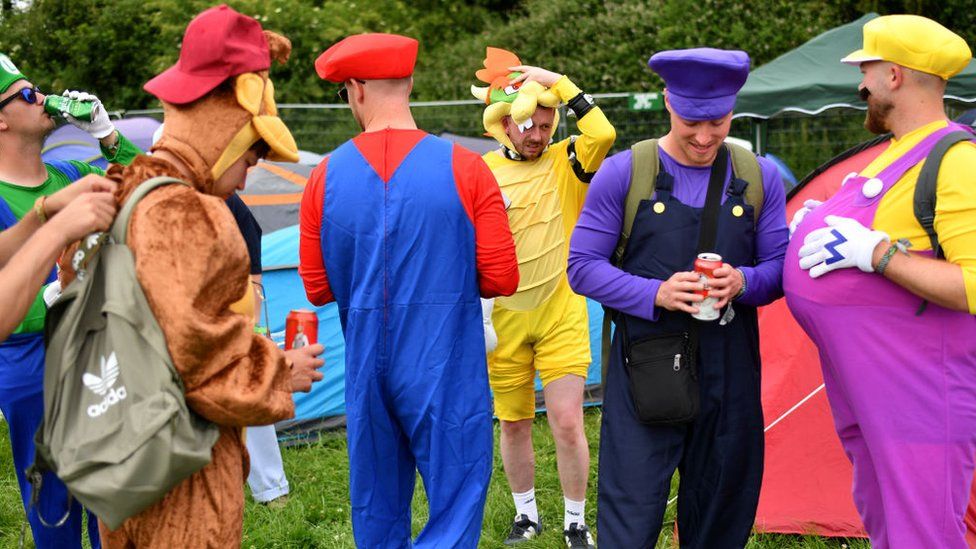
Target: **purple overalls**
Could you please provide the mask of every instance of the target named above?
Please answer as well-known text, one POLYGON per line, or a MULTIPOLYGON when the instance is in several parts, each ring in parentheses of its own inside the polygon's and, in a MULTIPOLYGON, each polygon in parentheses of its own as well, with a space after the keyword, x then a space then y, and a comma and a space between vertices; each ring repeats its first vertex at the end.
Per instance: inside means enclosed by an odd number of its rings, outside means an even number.
POLYGON ((853 218, 872 228, 876 210, 885 193, 912 167, 922 161, 940 137, 960 128, 952 125, 934 132, 872 179, 852 174, 836 195, 806 216, 789 243, 784 268, 784 289, 790 310, 819 349, 825 384, 838 435, 853 466, 853 497, 874 548, 966 548, 963 518, 973 477, 976 448, 976 316, 946 309, 931 302, 917 317, 922 299, 875 273, 865 273, 856 268, 837 269, 815 280, 799 268, 798 251, 808 233, 824 226, 827 214, 853 218))

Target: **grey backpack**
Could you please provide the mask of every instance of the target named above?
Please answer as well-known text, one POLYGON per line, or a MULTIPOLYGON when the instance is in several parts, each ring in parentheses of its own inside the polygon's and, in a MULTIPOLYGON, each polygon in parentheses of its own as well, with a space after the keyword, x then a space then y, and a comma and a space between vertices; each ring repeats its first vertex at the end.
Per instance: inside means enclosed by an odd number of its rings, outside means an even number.
POLYGON ((108 238, 91 237, 75 259, 84 261, 85 268, 48 311, 45 329, 44 418, 35 438, 37 454, 29 476, 35 483, 43 470, 53 471, 66 485, 70 493, 111 529, 117 529, 124 521, 160 500, 170 489, 211 462, 211 450, 219 435, 217 426, 193 413, 185 403, 182 381, 174 367, 161 330, 136 277, 133 255, 125 243, 128 223, 137 201, 161 185, 186 184, 176 179, 159 177, 146 181, 135 190, 114 221, 108 238))

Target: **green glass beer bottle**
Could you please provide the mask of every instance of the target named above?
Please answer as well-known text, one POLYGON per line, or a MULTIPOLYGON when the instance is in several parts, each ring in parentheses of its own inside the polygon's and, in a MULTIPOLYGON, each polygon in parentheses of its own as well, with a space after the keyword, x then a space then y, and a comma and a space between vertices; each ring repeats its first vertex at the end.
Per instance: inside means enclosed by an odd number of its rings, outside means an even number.
POLYGON ((94 101, 83 101, 73 100, 66 97, 55 95, 47 95, 44 102, 44 107, 47 112, 52 115, 59 115, 65 112, 78 119, 89 122, 93 120, 94 116, 94 101))

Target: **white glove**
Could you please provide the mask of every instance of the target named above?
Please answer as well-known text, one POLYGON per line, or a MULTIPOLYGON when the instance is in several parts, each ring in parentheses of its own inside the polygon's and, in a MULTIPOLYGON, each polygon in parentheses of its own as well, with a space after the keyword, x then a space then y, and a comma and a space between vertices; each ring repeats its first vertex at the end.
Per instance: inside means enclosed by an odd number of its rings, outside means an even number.
POLYGON ((835 216, 828 216, 824 219, 828 226, 812 231, 807 235, 799 252, 799 265, 801 269, 810 270, 810 277, 816 278, 830 271, 841 268, 856 267, 865 272, 874 272, 872 260, 874 250, 881 241, 890 242, 890 238, 886 233, 869 229, 856 220, 850 218, 835 216))
POLYGON ((809 212, 822 204, 822 202, 814 199, 808 199, 803 203, 803 207, 796 211, 789 225, 789 234, 791 238, 797 227, 809 212))
POLYGON ((492 320, 492 315, 494 299, 481 299, 481 304, 482 308, 485 339, 486 352, 491 353, 497 346, 497 335, 493 327, 492 320))
POLYGON ((63 111, 62 116, 71 124, 88 133, 96 139, 101 139, 106 137, 115 131, 115 127, 97 96, 86 92, 65 90, 62 95, 67 98, 74 100, 93 102, 93 120, 90 122, 78 119, 63 111))

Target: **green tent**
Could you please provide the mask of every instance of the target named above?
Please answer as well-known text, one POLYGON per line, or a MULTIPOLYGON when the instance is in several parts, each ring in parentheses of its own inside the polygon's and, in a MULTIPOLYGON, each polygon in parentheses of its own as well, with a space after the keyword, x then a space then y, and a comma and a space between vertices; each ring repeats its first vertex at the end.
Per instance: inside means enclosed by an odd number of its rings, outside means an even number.
MULTIPOLYGON (((857 88, 862 76, 857 68, 840 63, 840 59, 853 51, 862 48, 862 28, 865 23, 877 17, 877 13, 869 13, 855 21, 829 30, 753 71, 738 95, 734 116, 766 119, 784 112, 797 112, 813 115, 834 107, 866 108, 866 104, 857 97, 857 88)), ((945 98, 970 103, 976 102, 976 64, 971 63, 964 71, 950 80, 945 98)))

